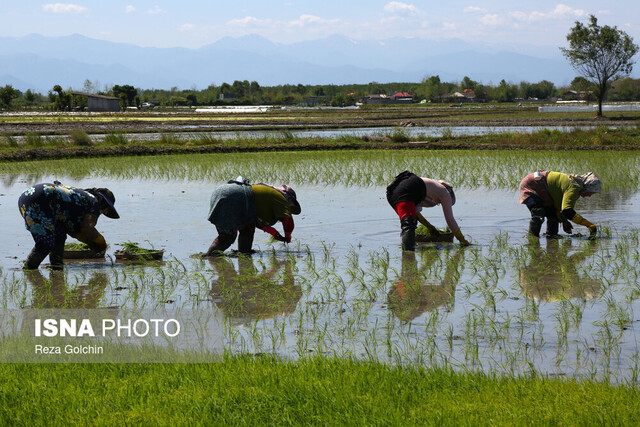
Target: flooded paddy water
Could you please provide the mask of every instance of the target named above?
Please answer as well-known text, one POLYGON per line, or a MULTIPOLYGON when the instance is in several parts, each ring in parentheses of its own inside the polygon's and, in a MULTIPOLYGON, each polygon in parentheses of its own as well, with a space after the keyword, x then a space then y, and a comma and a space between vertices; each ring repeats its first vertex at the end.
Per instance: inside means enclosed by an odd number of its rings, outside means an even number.
MULTIPOLYGON (((312 129, 308 129, 304 126, 297 127, 290 125, 272 126, 283 130, 260 130, 254 125, 239 126, 239 130, 228 130, 226 125, 213 125, 208 124, 180 125, 162 132, 147 132, 123 133, 119 135, 129 141, 137 141, 142 142, 159 141, 168 136, 176 139, 189 140, 196 140, 207 138, 222 140, 247 139, 281 138, 283 133, 290 137, 303 138, 378 137, 391 137, 396 132, 400 131, 409 138, 417 140, 435 137, 478 136, 507 133, 518 134, 529 134, 544 130, 563 132, 592 129, 596 126, 423 126, 401 127, 348 127, 339 129, 334 127, 312 129), (219 128, 214 131, 210 128, 219 128)), ((113 134, 103 133, 94 133, 89 136, 92 142, 97 143, 102 142, 113 134)), ((55 139, 67 141, 71 139, 69 135, 43 136, 44 141, 55 139)), ((24 136, 14 136, 15 140, 21 143, 28 139, 24 136)))
MULTIPOLYGON (((224 319, 225 350, 234 353, 269 353, 292 358, 320 354, 516 375, 535 373, 637 382, 640 365, 640 268, 639 264, 640 154, 636 152, 416 151, 331 152, 226 154, 90 159, 0 164, 0 211, 3 238, 0 242, 0 291, 3 308, 182 307, 220 312, 224 319), (17 197, 29 185, 56 180, 79 187, 107 186, 114 192, 121 220, 101 217, 97 227, 111 245, 104 261, 68 262, 61 277, 41 267, 39 274, 26 275, 20 265, 34 244, 17 209, 17 197), (302 207, 290 245, 270 241, 268 234, 256 231, 255 255, 202 259, 196 255, 206 250, 217 232, 206 219, 210 194, 215 187, 239 175, 271 184, 288 183, 295 188, 302 207), (516 202, 519 179, 538 168, 573 173, 596 171, 603 183, 603 193, 580 201, 575 210, 599 226, 600 238, 590 242, 579 225, 574 229, 583 235, 532 243, 526 238, 529 210, 516 202), (453 213, 473 246, 463 248, 455 244, 422 245, 415 253, 401 253, 398 218, 385 200, 385 186, 403 169, 454 183, 457 199, 453 213), (116 262, 112 253, 128 240, 166 251, 163 263, 139 265, 116 262)), ((435 226, 444 227, 443 211, 438 206, 422 212, 435 226)))

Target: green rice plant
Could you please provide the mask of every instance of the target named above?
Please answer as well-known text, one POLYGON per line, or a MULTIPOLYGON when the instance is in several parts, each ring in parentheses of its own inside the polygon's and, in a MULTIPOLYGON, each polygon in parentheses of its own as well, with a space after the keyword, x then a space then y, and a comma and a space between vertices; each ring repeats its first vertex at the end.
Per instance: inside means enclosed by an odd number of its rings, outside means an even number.
POLYGON ((452 129, 449 127, 444 127, 441 133, 441 137, 444 139, 452 139, 454 135, 452 129))
POLYGON ((126 145, 128 142, 125 133, 121 131, 112 131, 107 134, 104 139, 104 143, 111 145, 126 145))
POLYGON ((399 127, 395 127, 393 131, 394 132, 390 135, 390 139, 394 142, 399 143, 403 143, 408 142, 412 139, 411 138, 409 134, 405 129, 399 127))
POLYGON ((63 147, 67 145, 68 145, 68 139, 63 136, 57 135, 55 136, 50 136, 46 137, 46 145, 48 146, 59 147, 63 147))
MULTIPOLYGON (((512 151, 493 151, 489 153, 476 151, 449 152, 433 150, 427 152, 415 151, 362 151, 275 153, 209 154, 195 156, 185 155, 104 159, 97 168, 95 161, 88 159, 76 159, 36 164, 40 173, 52 174, 72 170, 75 176, 86 175, 90 173, 121 178, 131 177, 157 179, 165 178, 222 182, 237 174, 237 170, 247 171, 246 176, 259 176, 265 182, 282 182, 329 185, 338 183, 358 186, 387 185, 400 170, 409 169, 419 174, 426 173, 435 178, 447 180, 459 188, 476 188, 509 189, 515 192, 521 179, 533 170, 539 169, 541 163, 546 165, 546 169, 570 173, 593 170, 599 175, 607 191, 640 188, 640 178, 634 171, 640 168, 640 155, 632 151, 622 157, 613 152, 559 152, 529 151, 525 157, 520 153, 512 151), (434 176, 427 171, 438 171, 438 176, 434 176)), ((6 163, 0 164, 0 169, 4 174, 12 170, 27 172, 36 165, 28 162, 22 162, 19 167, 6 163)))
POLYGON ((279 136, 280 142, 285 143, 292 143, 297 141, 298 139, 291 131, 290 129, 284 129, 280 131, 279 136))
POLYGON ((216 137, 215 134, 209 133, 200 133, 197 138, 196 140, 199 145, 212 145, 221 143, 221 140, 216 137))
POLYGON ((15 148, 19 146, 19 144, 17 138, 12 135, 7 135, 9 134, 3 136, 3 138, 6 145, 10 147, 15 148))
POLYGON ((90 137, 87 132, 81 129, 73 129, 70 134, 70 139, 72 144, 80 146, 89 146, 94 145, 90 137))
POLYGON ((184 141, 183 141, 177 137, 172 133, 161 132, 159 143, 165 145, 179 145, 184 144, 184 141))
POLYGON ((42 147, 44 144, 44 138, 38 133, 32 132, 25 134, 25 141, 27 145, 35 147, 42 147))

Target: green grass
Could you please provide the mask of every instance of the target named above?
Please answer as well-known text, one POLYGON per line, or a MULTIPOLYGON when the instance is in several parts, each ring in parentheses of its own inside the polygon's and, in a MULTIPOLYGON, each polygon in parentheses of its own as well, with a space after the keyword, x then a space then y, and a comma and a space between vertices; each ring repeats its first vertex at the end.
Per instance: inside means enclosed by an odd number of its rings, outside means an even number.
POLYGON ((71 143, 78 146, 90 146, 93 144, 91 139, 87 132, 81 129, 75 129, 71 131, 70 136, 71 143))
POLYGON ((0 365, 0 425, 54 425, 81 424, 104 425, 453 425, 636 425, 640 422, 640 413, 637 409, 638 389, 602 383, 536 378, 499 378, 478 374, 414 368, 390 367, 382 364, 320 358, 295 362, 277 361, 269 357, 227 358, 219 364, 173 364, 79 365, 75 364, 39 365, 0 365))

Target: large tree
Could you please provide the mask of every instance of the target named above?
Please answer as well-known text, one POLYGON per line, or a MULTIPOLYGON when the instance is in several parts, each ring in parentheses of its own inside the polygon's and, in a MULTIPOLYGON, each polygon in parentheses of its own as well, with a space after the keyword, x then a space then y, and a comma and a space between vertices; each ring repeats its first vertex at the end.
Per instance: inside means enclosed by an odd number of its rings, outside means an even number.
POLYGON ((577 21, 567 36, 570 48, 561 48, 562 53, 570 62, 573 68, 582 76, 594 83, 596 89, 595 94, 598 104, 598 117, 602 117, 602 103, 612 82, 630 73, 634 63, 632 59, 638 50, 638 45, 634 44, 632 38, 616 27, 598 26, 596 17, 591 15, 588 27, 577 21))
POLYGON ((0 87, 0 106, 5 107, 9 107, 13 99, 19 97, 19 92, 10 85, 5 85, 4 87, 0 87))
POLYGON ((130 85, 114 85, 112 91, 114 96, 120 98, 123 103, 124 101, 125 107, 130 106, 134 104, 135 97, 139 94, 136 88, 130 85))

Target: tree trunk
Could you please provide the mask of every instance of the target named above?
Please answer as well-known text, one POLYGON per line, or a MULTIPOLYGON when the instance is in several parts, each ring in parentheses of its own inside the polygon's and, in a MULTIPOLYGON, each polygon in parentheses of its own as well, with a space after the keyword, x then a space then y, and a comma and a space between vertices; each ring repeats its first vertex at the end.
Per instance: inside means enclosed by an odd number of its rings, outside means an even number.
POLYGON ((602 100, 600 97, 598 100, 598 105, 597 118, 601 118, 603 117, 602 110, 602 100))

